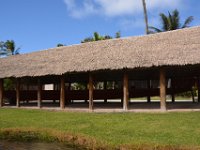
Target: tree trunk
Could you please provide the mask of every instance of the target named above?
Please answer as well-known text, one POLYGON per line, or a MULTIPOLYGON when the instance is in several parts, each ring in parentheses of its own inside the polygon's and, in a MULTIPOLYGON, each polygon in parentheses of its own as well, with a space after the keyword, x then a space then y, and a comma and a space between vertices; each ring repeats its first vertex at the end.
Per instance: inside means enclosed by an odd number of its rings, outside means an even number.
POLYGON ((148 28, 148 19, 146 7, 146 3, 145 0, 142 0, 144 13, 145 27, 146 25, 145 31, 147 35, 149 33, 148 28))

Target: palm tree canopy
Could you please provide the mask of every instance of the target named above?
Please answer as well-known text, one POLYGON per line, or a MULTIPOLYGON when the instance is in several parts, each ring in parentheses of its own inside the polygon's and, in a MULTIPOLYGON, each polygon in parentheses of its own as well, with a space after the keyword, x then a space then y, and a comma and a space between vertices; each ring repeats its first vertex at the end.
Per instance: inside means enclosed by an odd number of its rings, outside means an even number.
POLYGON ((2 41, 0 41, 0 57, 3 57, 7 55, 7 51, 5 47, 5 43, 2 41))
POLYGON ((180 20, 180 15, 178 10, 176 8, 172 13, 168 12, 168 16, 163 13, 160 13, 161 23, 162 23, 162 27, 161 29, 154 27, 150 26, 149 28, 151 29, 150 32, 151 33, 159 32, 163 32, 173 30, 189 27, 189 25, 193 20, 193 16, 188 17, 185 21, 183 25, 181 25, 180 20))
POLYGON ((19 54, 19 49, 21 48, 16 48, 15 43, 13 40, 7 40, 5 43, 5 48, 7 49, 8 53, 8 55, 12 54, 10 55, 15 55, 19 54))
MULTIPOLYGON (((104 40, 112 39, 113 37, 109 35, 107 35, 103 36, 98 33, 99 32, 94 32, 92 37, 88 37, 81 41, 81 43, 91 42, 95 41, 104 40)), ((121 36, 121 32, 119 31, 115 33, 115 38, 120 38, 121 36)))

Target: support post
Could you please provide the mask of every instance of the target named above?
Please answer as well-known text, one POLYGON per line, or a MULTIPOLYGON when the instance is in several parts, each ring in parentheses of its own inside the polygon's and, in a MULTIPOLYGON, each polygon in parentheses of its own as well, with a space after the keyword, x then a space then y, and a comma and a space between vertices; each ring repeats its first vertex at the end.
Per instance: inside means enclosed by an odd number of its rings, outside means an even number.
POLYGON ((16 79, 16 106, 19 107, 20 107, 20 79, 16 79))
POLYGON ((91 73, 89 75, 89 110, 93 110, 93 93, 94 89, 93 84, 93 77, 91 73))
MULTIPOLYGON (((27 91, 29 91, 29 83, 27 83, 27 91)), ((27 105, 29 102, 29 100, 26 100, 27 105)))
POLYGON ((0 107, 3 107, 3 90, 4 92, 3 85, 3 79, 0 79, 0 107))
POLYGON ((166 111, 166 80, 165 71, 162 67, 160 70, 160 109, 164 111, 166 111))
POLYGON ((150 92, 151 88, 151 80, 147 80, 147 85, 148 93, 147 91, 148 95, 147 98, 147 102, 150 103, 151 101, 151 96, 150 92))
MULTIPOLYGON (((70 95, 71 89, 71 82, 69 82, 68 90, 69 94, 70 95)), ((71 102, 71 100, 69 96, 69 98, 67 102, 69 105, 71 102)))
POLYGON ((172 99, 172 103, 176 102, 175 101, 175 91, 174 93, 175 89, 174 84, 174 79, 171 79, 171 88, 172 92, 171 90, 172 94, 171 95, 172 99))
POLYGON ((198 94, 198 102, 200 102, 200 78, 198 78, 197 81, 198 94))
POLYGON ((65 108, 65 81, 64 76, 61 76, 61 80, 60 91, 60 108, 63 109, 65 108))
MULTIPOLYGON (((53 91, 56 91, 55 84, 54 82, 53 85, 53 91)), ((56 99, 53 99, 53 103, 55 104, 56 103, 56 99)))
POLYGON ((129 91, 128 86, 129 88, 128 83, 128 76, 127 72, 124 73, 123 84, 123 110, 126 110, 124 111, 128 110, 129 98, 129 91))
POLYGON ((41 108, 42 98, 42 85, 40 79, 38 79, 38 83, 37 96, 38 103, 38 107, 41 108))
MULTIPOLYGON (((103 84, 104 86, 104 91, 108 90, 107 89, 107 82, 105 80, 103 84)), ((107 98, 105 98, 104 101, 104 103, 107 103, 107 98)))

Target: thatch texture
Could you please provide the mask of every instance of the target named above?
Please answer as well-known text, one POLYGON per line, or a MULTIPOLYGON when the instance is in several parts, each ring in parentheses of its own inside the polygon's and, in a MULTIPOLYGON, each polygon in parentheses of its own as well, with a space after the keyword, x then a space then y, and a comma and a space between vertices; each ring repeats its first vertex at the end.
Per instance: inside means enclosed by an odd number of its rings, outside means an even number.
POLYGON ((162 66, 183 65, 187 65, 200 64, 200 27, 194 27, 185 29, 150 35, 146 36, 117 39, 94 42, 62 47, 47 50, 26 54, 16 56, 12 56, 5 58, 0 59, 0 78, 11 77, 37 76, 52 75, 58 75, 66 73, 75 72, 82 72, 103 70, 107 69, 112 70, 118 70, 126 68, 131 69, 142 67, 162 66))

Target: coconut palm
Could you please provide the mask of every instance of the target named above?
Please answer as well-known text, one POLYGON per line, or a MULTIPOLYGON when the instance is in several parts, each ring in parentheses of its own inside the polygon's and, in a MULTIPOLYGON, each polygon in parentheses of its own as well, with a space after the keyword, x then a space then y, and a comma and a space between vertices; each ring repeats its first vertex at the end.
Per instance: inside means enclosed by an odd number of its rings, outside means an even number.
POLYGON ((119 31, 115 33, 115 38, 121 38, 121 32, 119 31))
POLYGON ((60 43, 59 43, 58 42, 57 47, 61 47, 65 45, 60 43))
POLYGON ((152 30, 149 32, 153 33, 158 32, 163 32, 173 30, 189 27, 189 25, 193 20, 193 16, 188 17, 185 21, 183 25, 180 22, 180 17, 179 12, 176 8, 172 13, 168 12, 168 16, 167 16, 163 13, 160 14, 162 25, 162 29, 159 29, 155 27, 148 27, 152 30))
POLYGON ((3 57, 7 55, 7 51, 5 47, 5 43, 2 41, 0 41, 0 57, 3 57))
MULTIPOLYGON (((112 39, 113 37, 109 35, 107 35, 103 36, 98 33, 99 32, 94 32, 92 37, 88 37, 81 41, 81 43, 91 42, 95 41, 104 40, 112 39)), ((119 32, 116 32, 115 38, 120 38, 121 36, 120 30, 119 32)))
POLYGON ((102 37, 98 32, 94 32, 93 35, 93 37, 90 37, 86 38, 82 41, 80 42, 83 43, 96 41, 103 40, 105 39, 103 35, 102 37))
POLYGON ((7 51, 7 55, 15 55, 19 54, 19 49, 21 48, 16 48, 15 43, 13 40, 7 40, 5 43, 5 47, 7 51))

